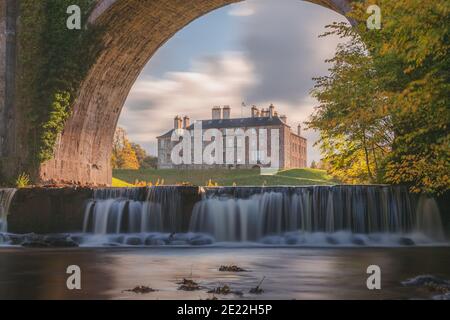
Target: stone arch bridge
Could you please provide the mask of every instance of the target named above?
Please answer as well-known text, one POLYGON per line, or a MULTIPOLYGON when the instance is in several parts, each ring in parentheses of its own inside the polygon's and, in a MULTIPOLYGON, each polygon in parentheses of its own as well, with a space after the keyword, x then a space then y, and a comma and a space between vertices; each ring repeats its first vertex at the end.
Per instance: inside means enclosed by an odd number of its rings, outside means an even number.
MULTIPOLYGON (((42 181, 72 181, 84 184, 108 185, 111 181, 110 155, 113 136, 122 107, 133 84, 143 68, 156 51, 178 31, 194 20, 218 8, 241 0, 97 0, 94 8, 90 13, 89 24, 103 26, 102 39, 104 46, 93 65, 82 82, 74 103, 72 113, 58 138, 52 159, 32 168, 27 167, 24 160, 29 148, 27 140, 23 137, 27 123, 26 116, 19 106, 17 83, 24 71, 17 60, 21 18, 19 2, 24 0, 0 0, 0 170, 4 179, 11 179, 21 172, 28 172, 36 179, 42 181)), ((345 15, 350 9, 349 0, 306 0, 345 15)))

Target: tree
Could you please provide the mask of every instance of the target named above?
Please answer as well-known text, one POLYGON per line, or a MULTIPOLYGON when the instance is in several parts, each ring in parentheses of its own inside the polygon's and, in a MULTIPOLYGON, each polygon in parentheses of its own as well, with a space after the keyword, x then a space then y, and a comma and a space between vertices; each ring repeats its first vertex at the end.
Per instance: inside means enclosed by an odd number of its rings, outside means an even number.
POLYGON ((127 137, 126 133, 124 129, 119 127, 116 131, 113 142, 113 148, 112 153, 111 162, 113 169, 131 169, 136 170, 140 168, 138 158, 135 151, 132 146, 127 137))
POLYGON ((139 144, 135 143, 131 143, 131 146, 135 153, 140 166, 144 163, 145 158, 147 157, 147 153, 139 144))
POLYGON ((329 75, 313 79, 317 82, 311 94, 320 102, 307 123, 309 127, 320 131, 321 137, 319 143, 323 157, 323 161, 328 165, 330 173, 346 183, 372 183, 381 181, 381 168, 380 163, 384 161, 392 143, 392 124, 389 116, 386 112, 386 96, 380 89, 380 83, 381 79, 377 77, 377 72, 372 59, 357 32, 345 24, 334 24, 327 27, 331 31, 323 35, 337 34, 348 40, 338 46, 335 56, 326 62, 333 64, 329 70, 329 75))
POLYGON ((140 167, 138 159, 135 152, 132 147, 131 143, 127 140, 124 145, 122 150, 121 151, 119 161, 120 169, 127 169, 138 170, 140 167))
POLYGON ((115 169, 140 169, 157 168, 157 158, 152 156, 148 155, 144 148, 136 143, 130 142, 127 136, 126 131, 122 128, 118 127, 115 133, 113 143, 113 150, 111 159, 112 167, 115 169))
POLYGON ((316 161, 314 159, 311 163, 311 164, 310 168, 313 169, 317 169, 318 168, 317 165, 316 161))
POLYGON ((449 102, 450 92, 450 23, 450 1, 428 1, 412 0, 390 1, 382 0, 383 7, 388 15, 381 35, 375 39, 382 38, 373 45, 380 57, 382 71, 387 73, 387 68, 390 57, 395 57, 396 63, 402 67, 402 72, 394 73, 393 81, 398 85, 389 88, 391 107, 390 111, 395 122, 395 139, 393 143, 393 151, 390 155, 386 168, 386 182, 409 184, 413 192, 442 193, 450 188, 450 106, 449 102))
POLYGON ((449 35, 450 1, 392 0, 377 0, 383 17, 381 30, 368 30, 365 23, 368 16, 365 9, 374 2, 368 0, 354 4, 350 17, 357 23, 357 27, 334 23, 327 34, 337 34, 343 37, 350 37, 351 42, 344 47, 339 47, 334 58, 330 60, 333 64, 329 77, 317 78, 314 93, 320 104, 310 122, 310 126, 321 130, 321 147, 332 169, 344 175, 347 168, 359 179, 378 180, 396 184, 408 184, 412 192, 441 193, 450 188, 450 109, 449 104, 450 72, 449 35), (366 166, 361 166, 361 157, 366 166))
POLYGON ((140 168, 145 169, 153 168, 156 169, 157 167, 158 158, 147 154, 147 152, 140 145, 135 143, 131 143, 131 147, 132 147, 136 155, 140 168))
POLYGON ((158 158, 153 156, 147 156, 144 160, 141 166, 143 167, 141 168, 151 168, 156 169, 158 164, 158 158))

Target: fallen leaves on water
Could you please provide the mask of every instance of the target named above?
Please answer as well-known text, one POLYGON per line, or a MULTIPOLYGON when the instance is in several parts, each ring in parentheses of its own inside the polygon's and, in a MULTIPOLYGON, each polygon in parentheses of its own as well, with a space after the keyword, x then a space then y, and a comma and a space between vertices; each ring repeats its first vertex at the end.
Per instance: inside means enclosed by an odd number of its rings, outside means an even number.
POLYGON ((224 295, 233 294, 240 296, 241 296, 244 294, 240 291, 232 291, 230 287, 228 285, 224 285, 215 288, 208 291, 208 293, 224 295))
POLYGON ((157 291, 157 290, 154 289, 146 286, 136 286, 135 288, 131 289, 125 290, 125 292, 132 292, 138 294, 145 294, 157 291))
POLYGON ((248 271, 244 269, 235 265, 223 265, 219 267, 219 271, 224 272, 243 272, 248 271))
POLYGON ((181 282, 177 283, 180 285, 178 289, 179 290, 188 291, 192 291, 201 290, 201 288, 198 283, 197 283, 194 281, 193 280, 184 278, 181 282))
POLYGON ((261 287, 262 284, 265 279, 265 277, 263 277, 263 278, 260 282, 255 288, 251 288, 249 292, 249 293, 254 294, 260 294, 264 293, 264 291, 261 287))

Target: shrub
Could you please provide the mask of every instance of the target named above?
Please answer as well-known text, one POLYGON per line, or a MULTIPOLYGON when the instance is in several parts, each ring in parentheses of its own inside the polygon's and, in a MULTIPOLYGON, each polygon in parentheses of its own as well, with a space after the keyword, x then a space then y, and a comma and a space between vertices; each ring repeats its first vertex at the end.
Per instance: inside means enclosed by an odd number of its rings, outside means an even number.
POLYGON ((15 184, 17 188, 25 188, 29 186, 30 184, 30 178, 28 174, 24 173, 21 173, 16 180, 15 184))

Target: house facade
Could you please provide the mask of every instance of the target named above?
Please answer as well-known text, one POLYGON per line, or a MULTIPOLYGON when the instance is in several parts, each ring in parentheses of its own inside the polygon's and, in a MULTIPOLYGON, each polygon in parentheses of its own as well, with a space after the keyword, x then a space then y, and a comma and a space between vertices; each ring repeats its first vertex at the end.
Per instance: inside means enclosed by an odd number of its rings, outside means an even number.
MULTIPOLYGON (((302 136, 300 124, 294 132, 287 122, 287 117, 278 113, 272 104, 268 109, 260 109, 255 106, 251 107, 251 117, 231 118, 231 108, 228 106, 212 108, 212 119, 198 121, 196 125, 191 124, 189 116, 175 116, 174 125, 172 129, 157 138, 158 142, 158 168, 165 169, 173 168, 188 169, 239 168, 270 167, 270 165, 263 161, 259 150, 255 153, 253 146, 260 150, 266 145, 266 156, 273 159, 274 152, 278 152, 277 156, 280 169, 307 167, 307 139, 302 136), (221 158, 224 162, 208 164, 204 162, 198 163, 191 162, 185 163, 173 163, 173 150, 180 141, 176 133, 188 131, 192 140, 191 145, 194 145, 194 128, 200 124, 202 131, 201 136, 210 129, 221 131, 223 138, 224 153, 221 158), (230 137, 230 133, 238 132, 245 133, 242 139, 230 137), (230 147, 232 148, 230 157, 230 147), (271 148, 276 145, 276 148, 271 148)), ((212 141, 201 141, 202 152, 212 141)), ((194 159, 194 152, 192 148, 189 160, 194 159)))

